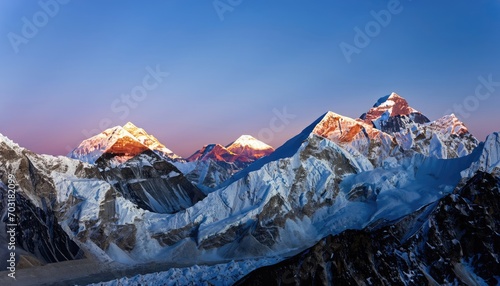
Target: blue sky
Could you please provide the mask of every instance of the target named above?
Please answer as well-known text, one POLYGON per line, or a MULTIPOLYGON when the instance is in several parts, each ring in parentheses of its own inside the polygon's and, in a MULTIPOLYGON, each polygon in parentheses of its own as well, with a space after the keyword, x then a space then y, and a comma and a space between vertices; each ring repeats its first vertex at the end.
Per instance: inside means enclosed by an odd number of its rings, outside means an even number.
POLYGON ((122 125, 130 121, 152 133, 177 154, 187 156, 205 144, 214 143, 228 144, 242 134, 252 134, 277 147, 328 110, 356 118, 370 108, 378 98, 395 91, 432 120, 453 110, 480 140, 493 131, 499 131, 500 113, 500 1, 393 1, 292 1, 236 0, 207 1, 203 0, 155 1, 67 1, 64 5, 56 0, 20 1, 0 1, 0 109, 1 133, 33 151, 59 155, 76 146, 92 132, 107 126, 122 125), (356 46, 357 26, 370 41, 366 46, 356 46), (357 49, 348 62, 340 46, 342 42, 357 49), (285 109, 291 116, 288 121, 276 120, 276 111, 285 109), (150 69, 169 74, 158 82, 151 76, 150 69), (377 22, 374 13, 391 17, 386 23, 377 22), (135 91, 139 100, 129 98, 128 103, 121 99, 135 91), (278 122, 279 128, 271 128, 270 121, 278 122), (37 31, 29 30, 26 25, 33 25, 37 31))

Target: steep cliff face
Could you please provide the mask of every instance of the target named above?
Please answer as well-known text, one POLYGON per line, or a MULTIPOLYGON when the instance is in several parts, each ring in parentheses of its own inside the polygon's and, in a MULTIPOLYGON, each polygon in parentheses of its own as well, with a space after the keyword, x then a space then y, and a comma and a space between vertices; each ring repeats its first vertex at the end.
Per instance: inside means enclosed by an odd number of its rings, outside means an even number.
POLYGON ((468 181, 464 187, 434 203, 426 206, 418 211, 393 222, 384 222, 379 225, 375 224, 362 230, 349 230, 334 236, 328 236, 311 248, 276 265, 264 267, 253 272, 241 280, 238 285, 407 285, 498 285, 500 281, 500 263, 497 256, 500 251, 500 180, 487 173, 480 172, 468 181))
MULTIPOLYGON (((75 242, 73 242, 60 226, 57 216, 52 208, 46 200, 42 199, 44 208, 39 208, 34 205, 22 194, 17 193, 15 200, 15 209, 13 213, 15 216, 15 229, 16 253, 19 261, 18 268, 22 268, 44 264, 84 258, 85 254, 75 242)), ((0 247, 6 251, 9 240, 6 234, 12 228, 8 226, 10 217, 7 214, 7 187, 2 184, 0 186, 1 216, 3 220, 0 224, 1 233, 0 238, 0 247)), ((6 259, 2 259, 1 264, 3 270, 6 266, 6 259)))
POLYGON ((174 213, 187 208, 206 197, 199 189, 186 179, 182 173, 173 165, 162 158, 151 150, 147 150, 119 165, 110 164, 105 155, 96 161, 96 163, 105 179, 127 199, 136 204, 143 209, 159 213, 174 213))
MULTIPOLYGON (((7 185, 0 183, 0 211, 2 219, 0 226, 2 230, 0 236, 1 250, 7 249, 8 240, 6 234, 10 228, 7 224, 14 222, 15 226, 15 236, 17 245, 16 252, 20 262, 19 267, 71 260, 85 257, 84 252, 63 229, 60 224, 63 206, 58 202, 55 183, 49 174, 62 173, 71 173, 77 176, 99 176, 97 170, 87 167, 81 163, 66 165, 71 160, 64 158, 57 160, 52 160, 44 156, 40 156, 21 148, 0 134, 0 160, 2 164, 0 168, 0 177, 2 182, 8 182, 7 176, 13 175, 17 181, 15 199, 15 209, 12 213, 15 217, 14 221, 9 221, 10 217, 7 215, 8 207, 7 185)), ((7 259, 2 259, 2 266, 7 259)))

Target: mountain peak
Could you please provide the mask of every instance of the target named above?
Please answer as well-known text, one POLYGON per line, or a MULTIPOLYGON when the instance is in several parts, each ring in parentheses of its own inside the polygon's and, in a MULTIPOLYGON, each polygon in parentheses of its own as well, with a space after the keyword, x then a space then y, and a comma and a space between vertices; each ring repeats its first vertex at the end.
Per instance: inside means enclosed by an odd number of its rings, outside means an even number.
POLYGON ((373 126, 385 132, 398 132, 408 124, 413 123, 423 124, 429 122, 429 119, 408 104, 407 100, 396 93, 394 91, 389 95, 379 98, 372 108, 368 112, 363 114, 360 118, 364 122, 373 126), (407 119, 403 119, 404 116, 407 119))
POLYGON ((384 96, 378 99, 376 103, 372 106, 375 107, 373 108, 378 107, 384 104, 389 104, 393 103, 397 101, 407 103, 405 99, 396 93, 394 92, 391 93, 391 94, 384 96))
POLYGON ((233 162, 242 164, 246 166, 250 163, 274 152, 274 148, 249 135, 241 135, 238 139, 226 146, 223 146, 219 144, 212 144, 206 145, 201 149, 197 151, 186 160, 191 161, 201 161, 209 159, 212 159, 219 162, 233 163, 233 162))
POLYGON ((241 135, 240 137, 233 142, 226 146, 227 149, 231 151, 243 147, 248 147, 255 150, 274 150, 271 146, 257 139, 250 135, 241 135))
POLYGON ((136 126, 133 123, 129 122, 122 126, 116 126, 105 130, 99 134, 85 140, 67 156, 71 158, 78 159, 92 164, 104 154, 108 153, 117 154, 117 157, 124 157, 120 160, 124 161, 148 149, 156 153, 172 160, 182 160, 181 157, 175 154, 161 143, 153 136, 149 134, 143 129, 136 126))
POLYGON ((194 153, 194 154, 187 158, 187 161, 194 161, 212 159, 216 161, 233 162, 236 156, 237 155, 228 150, 223 146, 219 144, 209 144, 204 146, 199 150, 194 153))
POLYGON ((388 111, 390 116, 405 115, 409 115, 410 113, 414 113, 419 112, 408 105, 407 100, 393 91, 390 95, 387 95, 378 99, 377 101, 367 114, 374 113, 379 113, 379 112, 383 113, 388 111))

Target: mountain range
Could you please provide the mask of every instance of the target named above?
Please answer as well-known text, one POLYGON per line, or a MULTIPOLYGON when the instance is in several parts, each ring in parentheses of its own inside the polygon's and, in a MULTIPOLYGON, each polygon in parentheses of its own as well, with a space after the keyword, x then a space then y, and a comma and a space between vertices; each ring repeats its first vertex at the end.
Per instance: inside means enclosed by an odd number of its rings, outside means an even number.
MULTIPOLYGON (((152 262, 183 266, 159 273, 139 275, 133 278, 119 278, 119 283, 161 283, 167 285, 183 284, 183 277, 193 283, 268 285, 272 284, 433 285, 497 285, 500 281, 498 195, 500 183, 500 133, 493 133, 480 143, 453 113, 431 121, 395 92, 379 99, 369 110, 358 118, 351 118, 329 111, 322 115, 298 134, 276 149, 248 135, 243 135, 230 144, 207 144, 186 159, 175 154, 153 136, 131 123, 114 127, 84 141, 66 157, 39 155, 22 148, 4 136, 0 136, 0 173, 2 180, 2 228, 7 227, 7 176, 12 175, 17 179, 16 209, 18 252, 18 267, 25 268, 71 260, 92 259, 104 264, 112 262, 132 270, 152 262)), ((0 242, 4 249, 8 239, 2 232, 0 242)))

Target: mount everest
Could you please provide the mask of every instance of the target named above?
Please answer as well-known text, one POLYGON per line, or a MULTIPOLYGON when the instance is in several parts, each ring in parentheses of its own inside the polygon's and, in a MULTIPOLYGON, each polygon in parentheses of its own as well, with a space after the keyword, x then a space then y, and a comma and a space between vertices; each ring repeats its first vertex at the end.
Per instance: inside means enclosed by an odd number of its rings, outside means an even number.
MULTIPOLYGON (((20 247, 19 261, 30 261, 29 266, 91 257, 105 264, 112 261, 133 267, 142 263, 161 262, 184 263, 194 273, 193 265, 205 264, 225 270, 230 263, 241 270, 229 279, 222 273, 209 278, 215 284, 232 284, 256 268, 282 262, 251 274, 238 283, 250 283, 278 272, 284 267, 296 274, 305 275, 297 264, 306 259, 313 262, 311 269, 323 269, 316 276, 302 281, 319 281, 323 284, 338 281, 361 284, 371 281, 391 281, 411 285, 427 281, 445 284, 476 282, 495 285, 500 279, 497 260, 488 258, 483 269, 475 256, 497 257, 498 245, 470 250, 447 264, 432 268, 443 256, 430 255, 420 244, 428 241, 440 253, 452 253, 448 244, 439 243, 420 227, 426 223, 443 227, 441 217, 447 209, 468 207, 461 201, 474 202, 467 210, 467 216, 474 216, 486 208, 495 209, 500 175, 500 133, 493 133, 481 144, 453 114, 432 121, 409 105, 404 98, 394 93, 378 100, 375 105, 359 118, 353 119, 328 111, 276 150, 250 136, 243 136, 225 146, 218 144, 206 145, 187 159, 177 156, 154 137, 130 123, 112 128, 84 141, 65 158, 34 154, 0 135, 0 174, 4 183, 9 174, 14 174, 19 184, 16 200, 16 214, 20 227, 16 237, 20 247), (381 256, 343 245, 357 236, 363 236, 377 247, 390 249, 381 256), (409 244, 404 245, 399 234, 390 239, 385 238, 384 232, 397 228, 409 244), (474 201, 477 191, 491 199, 474 201), (317 260, 324 255, 339 255, 343 258, 317 260), (362 266, 384 269, 375 275, 362 266), (393 265, 372 262, 390 258, 393 265), (413 276, 407 279, 401 276, 411 270, 413 276), (342 277, 340 269, 349 269, 342 277)), ((487 216, 489 231, 472 224, 466 231, 484 232, 489 240, 499 241, 498 217, 487 216)), ((449 236, 461 245, 466 243, 459 234, 464 232, 456 213, 450 213, 449 231, 457 231, 449 236)), ((2 220, 5 226, 6 198, 2 197, 2 220)), ((208 279, 205 275, 193 275, 193 279, 208 279)), ((168 279, 160 273, 154 279, 168 279)), ((4 244, 6 238, 3 231, 0 240, 4 244)), ((152 278, 146 275, 139 278, 145 281, 152 278)), ((289 279, 292 284, 302 280, 289 279)))

